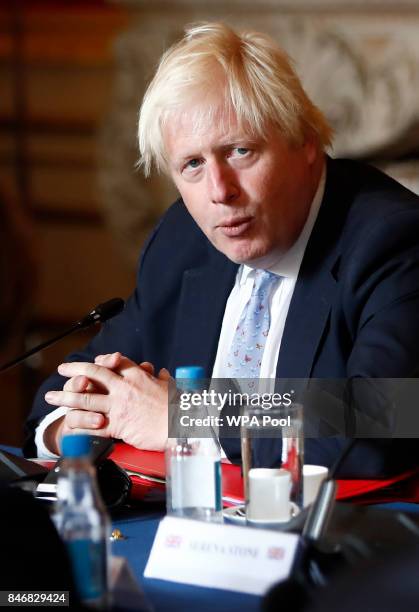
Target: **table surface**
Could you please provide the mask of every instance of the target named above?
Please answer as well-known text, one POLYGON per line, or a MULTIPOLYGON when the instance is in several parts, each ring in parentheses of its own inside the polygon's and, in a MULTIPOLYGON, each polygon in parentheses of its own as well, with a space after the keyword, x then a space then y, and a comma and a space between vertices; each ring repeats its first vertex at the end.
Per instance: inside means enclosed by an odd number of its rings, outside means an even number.
POLYGON ((126 539, 113 542, 113 552, 126 558, 153 609, 157 612, 170 610, 174 612, 183 612, 187 611, 212 612, 249 612, 260 610, 260 598, 255 596, 227 591, 193 586, 149 578, 145 578, 143 574, 153 542, 160 519, 164 516, 164 505, 143 505, 114 518, 113 526, 119 528, 126 539))
MULTIPOLYGON (((228 591, 198 587, 155 579, 145 578, 143 574, 159 523, 165 512, 165 504, 142 503, 130 508, 125 508, 113 516, 112 525, 120 530, 126 539, 114 541, 112 545, 112 552, 116 555, 126 558, 153 612, 167 611, 176 612, 194 611, 205 612, 237 612, 251 612, 260 610, 260 597, 228 591)), ((22 456, 20 449, 0 444, 0 449, 22 456)))
MULTIPOLYGON (((159 523, 165 512, 164 504, 143 503, 133 507, 123 509, 113 516, 112 525, 120 530, 125 539, 114 541, 112 545, 113 554, 126 558, 152 609, 157 612, 170 610, 176 612, 194 611, 205 612, 236 612, 249 612, 260 610, 261 597, 227 591, 193 586, 149 578, 145 578, 143 574, 159 523)), ((392 503, 390 504, 378 504, 373 507, 399 512, 419 513, 419 504, 403 503, 392 503)), ((19 450, 0 445, 1 448, 19 455, 19 450)))
MULTIPOLYGON (((126 539, 113 542, 113 553, 126 557, 137 579, 154 610, 159 611, 165 611, 169 609, 173 611, 198 610, 202 612, 218 610, 216 612, 247 612, 260 610, 261 598, 250 595, 169 582, 155 579, 145 578, 143 574, 159 522, 164 515, 164 505, 145 504, 125 511, 118 516, 114 517, 113 525, 119 528, 126 539)), ((390 510, 398 512, 419 513, 419 505, 407 503, 375 504, 374 509, 390 510)))

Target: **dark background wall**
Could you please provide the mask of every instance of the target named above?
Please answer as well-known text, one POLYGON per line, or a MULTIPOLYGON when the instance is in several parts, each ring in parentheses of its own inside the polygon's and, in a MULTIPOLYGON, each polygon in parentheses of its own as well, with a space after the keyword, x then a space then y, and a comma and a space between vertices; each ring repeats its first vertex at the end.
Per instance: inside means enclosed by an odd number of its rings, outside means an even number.
MULTIPOLYGON (((134 267, 124 260, 103 218, 97 181, 97 133, 107 111, 114 71, 112 46, 115 36, 127 25, 127 16, 123 8, 96 1, 12 2, 0 2, 0 185, 2 221, 0 303, 9 305, 0 311, 2 316, 0 352, 2 362, 25 349, 51 336, 77 319, 97 303, 113 296, 127 297, 134 278, 134 267)), ((72 337, 13 372, 0 375, 0 443, 20 444, 21 440, 21 424, 30 405, 34 389, 42 378, 55 368, 66 353, 88 338, 86 333, 83 337, 72 337)))

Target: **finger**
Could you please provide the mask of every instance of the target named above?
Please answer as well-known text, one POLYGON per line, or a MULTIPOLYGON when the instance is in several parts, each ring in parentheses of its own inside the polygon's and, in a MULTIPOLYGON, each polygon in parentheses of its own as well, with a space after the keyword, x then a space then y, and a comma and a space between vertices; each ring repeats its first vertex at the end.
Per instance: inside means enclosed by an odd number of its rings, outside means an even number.
POLYGON ((56 406, 64 406, 80 410, 95 412, 106 414, 110 411, 110 399, 108 395, 92 393, 75 393, 68 391, 50 391, 45 394, 45 401, 50 404, 56 406))
POLYGON ((104 355, 99 355, 94 359, 96 364, 115 370, 120 375, 127 377, 139 367, 144 371, 151 375, 154 375, 154 365, 147 361, 141 362, 138 366, 135 362, 124 356, 120 352, 104 355))
POLYGON ((93 364, 89 362, 70 362, 62 363, 58 368, 59 374, 68 378, 83 375, 87 377, 96 384, 100 384, 109 389, 112 384, 116 382, 119 377, 123 377, 133 381, 138 382, 139 377, 144 376, 148 379, 150 374, 141 368, 134 362, 121 354, 120 359, 120 364, 117 369, 113 370, 98 364, 93 364))
POLYGON ((122 355, 119 353, 115 353, 111 355, 101 356, 96 362, 104 367, 114 366, 116 362, 111 360, 114 355, 118 355, 118 366, 113 367, 113 371, 126 379, 134 381, 138 381, 138 375, 142 373, 153 376, 154 372, 154 366, 149 362, 143 362, 139 365, 127 357, 122 355))
POLYGON ((149 362, 145 361, 138 364, 140 365, 138 366, 151 375, 154 375, 154 371, 155 369, 153 364, 149 362))
POLYGON ((108 391, 105 385, 98 383, 94 383, 85 376, 77 376, 72 378, 68 379, 63 388, 63 390, 78 393, 88 392, 93 393, 107 393, 108 391))
POLYGON ((63 363, 58 366, 58 373, 68 378, 72 378, 78 376, 84 376, 90 379, 91 382, 100 384, 107 388, 114 382, 119 378, 117 374, 108 368, 88 362, 66 362, 68 363, 63 363))
POLYGON ((91 384, 88 378, 84 376, 77 376, 72 378, 68 379, 64 385, 63 390, 75 392, 79 393, 87 391, 88 388, 91 384))
POLYGON ((114 369, 118 368, 121 362, 122 356, 120 352, 114 352, 114 353, 96 356, 95 361, 98 364, 102 366, 110 369, 114 369))
POLYGON ((161 380, 165 380, 167 381, 171 379, 171 377, 170 373, 166 368, 162 368, 159 372, 158 377, 161 380))
POLYGON ((72 429, 79 429, 79 428, 96 430, 104 427, 106 423, 106 420, 103 414, 93 412, 78 410, 68 410, 65 420, 66 426, 72 429))
POLYGON ((129 380, 138 381, 138 377, 142 375, 148 377, 153 375, 154 371, 154 367, 151 363, 147 362, 143 362, 139 365, 127 357, 126 356, 122 356, 119 367, 117 368, 116 372, 123 377, 129 380))

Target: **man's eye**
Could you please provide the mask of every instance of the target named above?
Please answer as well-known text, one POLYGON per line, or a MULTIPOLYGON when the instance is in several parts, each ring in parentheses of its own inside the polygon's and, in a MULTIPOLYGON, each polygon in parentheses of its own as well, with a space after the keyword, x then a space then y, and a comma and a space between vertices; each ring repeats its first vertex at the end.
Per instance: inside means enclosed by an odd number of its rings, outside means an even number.
POLYGON ((249 148, 245 147, 234 147, 231 151, 229 155, 230 157, 237 158, 242 158, 246 157, 246 158, 251 154, 251 150, 249 148))
POLYGON ((201 163, 199 159, 195 158, 191 160, 190 160, 185 164, 185 168, 188 169, 195 169, 199 167, 200 163, 201 163))

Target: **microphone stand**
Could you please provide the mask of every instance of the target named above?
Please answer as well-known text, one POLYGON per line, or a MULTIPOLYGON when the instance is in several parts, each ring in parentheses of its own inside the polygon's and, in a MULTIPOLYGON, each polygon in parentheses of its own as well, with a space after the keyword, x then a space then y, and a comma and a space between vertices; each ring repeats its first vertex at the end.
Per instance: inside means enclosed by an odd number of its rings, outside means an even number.
MULTIPOLYGON (((50 339, 38 345, 14 359, 4 364, 0 368, 0 373, 9 370, 32 355, 44 349, 65 337, 75 332, 89 327, 94 324, 104 322, 121 312, 124 306, 124 301, 120 298, 114 298, 100 304, 87 315, 78 321, 65 331, 50 339)), ((20 457, 15 457, 12 453, 0 452, 0 483, 9 483, 28 478, 39 478, 44 476, 43 469, 35 464, 20 457)), ((102 438, 96 438, 94 445, 97 453, 110 448, 111 440, 102 438)), ((112 471, 117 472, 116 464, 112 471)))
POLYGON ((301 545, 301 555, 290 577, 285 581, 274 586, 267 594, 262 603, 262 612, 276 612, 283 601, 293 601, 293 612, 304 612, 317 588, 324 587, 328 584, 330 576, 344 566, 345 560, 340 547, 334 547, 322 542, 322 538, 326 532, 332 516, 335 502, 336 486, 336 475, 342 464, 356 443, 356 439, 350 439, 332 467, 328 478, 322 483, 317 497, 308 512, 302 532, 301 545))
POLYGON ((63 338, 79 330, 84 329, 78 322, 70 328, 56 336, 36 346, 22 355, 8 362, 0 367, 0 372, 5 372, 34 354, 41 351, 46 348, 54 344, 63 338))
POLYGON ((31 356, 39 352, 57 342, 63 338, 77 331, 87 328, 92 325, 98 323, 103 322, 117 314, 124 308, 124 301, 120 298, 114 298, 104 303, 99 305, 86 316, 74 324, 68 329, 54 337, 34 347, 28 351, 14 359, 4 364, 0 368, 0 373, 7 371, 31 356))
POLYGON ((352 449, 356 441, 354 438, 349 441, 331 469, 329 477, 321 484, 319 492, 315 501, 312 505, 307 516, 302 533, 303 538, 313 541, 318 541, 325 533, 328 527, 332 515, 335 502, 336 492, 337 487, 335 478, 338 471, 345 459, 352 449))

